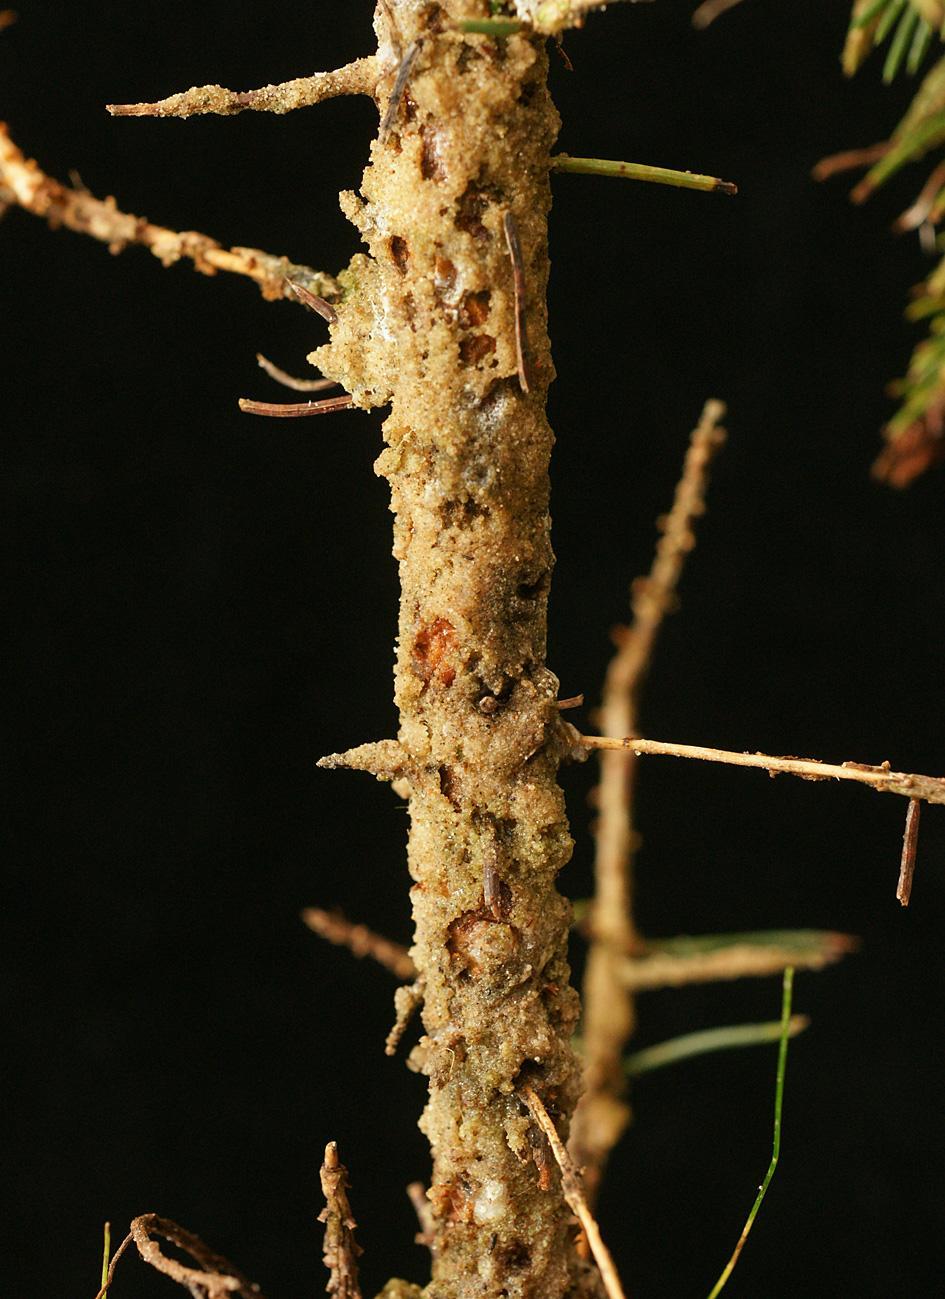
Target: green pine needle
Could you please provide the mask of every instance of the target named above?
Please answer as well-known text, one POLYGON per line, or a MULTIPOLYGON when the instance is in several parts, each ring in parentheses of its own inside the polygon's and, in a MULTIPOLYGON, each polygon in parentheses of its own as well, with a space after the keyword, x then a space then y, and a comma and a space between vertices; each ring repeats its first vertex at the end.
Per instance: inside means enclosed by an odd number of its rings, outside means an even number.
POLYGON ((906 65, 908 74, 913 77, 917 72, 928 51, 934 34, 933 29, 923 18, 919 23, 912 41, 909 51, 906 65))
MULTIPOLYGON (((722 1050, 737 1049, 780 1041, 783 1030, 782 1021, 733 1025, 689 1033, 629 1055, 624 1062, 624 1069, 627 1075, 634 1078, 697 1056, 722 1050)), ((809 1026, 809 1019, 801 1015, 791 1017, 788 1026, 788 1035, 793 1038, 809 1026)))
POLYGON ((572 157, 564 153, 552 157, 552 171, 576 174, 588 174, 650 182, 705 192, 719 192, 734 196, 737 192, 737 185, 715 177, 688 172, 614 160, 572 157))
POLYGON ((773 1177, 780 1156, 782 1110, 788 1046, 790 1031, 794 970, 790 967, 784 971, 780 1029, 780 1041, 778 1057, 775 1095, 772 1156, 766 1173, 736 1246, 730 1259, 707 1299, 716 1299, 727 1283, 735 1267, 773 1177))
POLYGON ((889 84, 895 79, 914 35, 919 22, 919 15, 910 5, 902 14, 885 61, 882 77, 884 83, 889 84))
POLYGON ((874 45, 878 47, 886 38, 895 23, 902 13, 907 4, 907 0, 892 0, 892 2, 882 15, 874 34, 874 45))

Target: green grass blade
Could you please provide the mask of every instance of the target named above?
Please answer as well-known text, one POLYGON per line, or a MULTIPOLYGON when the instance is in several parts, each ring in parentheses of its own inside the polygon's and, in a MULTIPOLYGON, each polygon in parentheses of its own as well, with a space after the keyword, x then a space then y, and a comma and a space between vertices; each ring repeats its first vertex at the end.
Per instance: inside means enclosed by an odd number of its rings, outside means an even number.
POLYGON ((735 1267, 765 1196, 777 1166, 780 1153, 782 1112, 793 989, 794 968, 787 968, 784 973, 782 999, 781 1030, 776 1079, 772 1156, 766 1174, 750 1211, 743 1230, 730 1259, 707 1299, 716 1299, 727 1283, 735 1267))
POLYGON ((483 19, 479 20, 463 20, 458 25, 461 31, 472 34, 479 34, 503 37, 513 35, 523 30, 525 26, 521 21, 499 19, 483 19))

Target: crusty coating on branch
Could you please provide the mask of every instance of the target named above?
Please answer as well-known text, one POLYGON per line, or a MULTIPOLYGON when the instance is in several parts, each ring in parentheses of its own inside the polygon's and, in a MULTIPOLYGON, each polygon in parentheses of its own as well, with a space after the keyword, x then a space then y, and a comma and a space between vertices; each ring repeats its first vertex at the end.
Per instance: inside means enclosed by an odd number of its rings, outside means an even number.
MULTIPOLYGON (((623 974, 626 959, 640 943, 632 920, 633 804, 636 761, 632 752, 602 752, 596 829, 595 892, 590 921, 591 941, 584 981, 583 1039, 586 1089, 575 1117, 571 1146, 577 1165, 584 1168, 585 1187, 593 1204, 606 1160, 629 1120, 622 1055, 635 1026, 631 986, 623 974)), ((670 513, 660 521, 661 536, 649 575, 635 581, 632 588, 632 625, 615 633, 618 647, 606 674, 599 719, 605 732, 622 736, 636 730, 639 695, 665 615, 671 610, 686 557, 694 545, 694 522, 704 511, 709 465, 726 437, 720 423, 726 409, 719 400, 709 400, 692 435, 670 513)))
POLYGON ((0 124, 0 205, 16 205, 47 221, 52 228, 65 227, 106 244, 115 255, 131 244, 146 247, 165 266, 189 259, 200 273, 211 276, 222 270, 254 279, 265 298, 299 301, 289 285, 296 282, 323 298, 337 298, 342 290, 334 277, 262 251, 244 247, 225 248, 210 237, 193 231, 178 232, 150 223, 147 219, 120 211, 112 197, 101 201, 85 191, 67 187, 45 174, 35 161, 26 158, 11 138, 5 125, 0 124))
POLYGON ((192 88, 155 102, 108 104, 107 110, 112 116, 187 117, 208 114, 231 116, 248 110, 283 114, 337 97, 351 95, 373 95, 378 71, 375 57, 369 57, 358 60, 339 69, 266 86, 251 91, 235 92, 215 84, 192 88))

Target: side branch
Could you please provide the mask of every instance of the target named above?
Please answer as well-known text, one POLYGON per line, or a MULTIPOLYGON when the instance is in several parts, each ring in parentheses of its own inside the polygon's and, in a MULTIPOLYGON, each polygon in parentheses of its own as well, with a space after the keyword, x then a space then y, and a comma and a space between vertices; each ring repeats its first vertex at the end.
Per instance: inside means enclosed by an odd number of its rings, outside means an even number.
POLYGON ((210 276, 222 270, 254 279, 265 298, 298 300, 290 285, 300 284, 322 298, 338 298, 342 290, 334 277, 257 249, 243 247, 225 248, 208 236, 192 231, 178 232, 150 223, 147 219, 120 211, 112 197, 101 200, 84 191, 66 187, 44 173, 35 161, 26 158, 0 123, 0 205, 16 205, 46 221, 53 229, 64 227, 103 242, 114 255, 135 244, 146 248, 166 267, 184 259, 191 261, 198 272, 210 276))
POLYGON ((211 114, 230 116, 249 110, 283 114, 337 97, 349 95, 364 95, 373 96, 378 76, 377 59, 372 56, 360 59, 339 69, 243 92, 235 92, 215 84, 196 87, 152 103, 108 104, 106 109, 112 116, 161 117, 187 118, 196 115, 211 114))
MULTIPOLYGON (((624 1049, 634 1030, 633 986, 623 971, 624 960, 641 946, 632 918, 632 865, 634 848, 633 803, 636 763, 632 753, 602 753, 595 855, 595 891, 591 919, 591 946, 585 971, 583 1035, 586 1089, 572 1126, 571 1151, 584 1172, 588 1195, 593 1204, 606 1160, 629 1119, 622 1062, 624 1049)), ((634 582, 632 589, 632 625, 615 633, 618 648, 606 674, 599 720, 608 734, 631 734, 637 727, 640 690, 665 616, 672 608, 685 560, 694 545, 694 524, 704 511, 709 465, 726 436, 720 424, 726 409, 721 401, 709 400, 691 439, 670 514, 660 521, 661 535, 649 575, 634 582)))
POLYGON ((407 948, 379 934, 362 924, 353 923, 338 911, 330 912, 312 907, 302 911, 302 919, 309 929, 334 945, 348 948, 354 956, 359 958, 370 957, 400 980, 411 981, 417 977, 417 970, 407 948))
POLYGON ((879 792, 886 792, 930 803, 945 803, 945 778, 892 771, 887 763, 878 766, 848 762, 838 765, 825 763, 818 760, 771 756, 761 753, 737 752, 699 746, 657 741, 630 736, 622 739, 593 736, 579 736, 577 744, 588 750, 629 750, 637 756, 645 755, 672 756, 767 770, 771 775, 788 774, 809 780, 845 780, 867 785, 879 792))

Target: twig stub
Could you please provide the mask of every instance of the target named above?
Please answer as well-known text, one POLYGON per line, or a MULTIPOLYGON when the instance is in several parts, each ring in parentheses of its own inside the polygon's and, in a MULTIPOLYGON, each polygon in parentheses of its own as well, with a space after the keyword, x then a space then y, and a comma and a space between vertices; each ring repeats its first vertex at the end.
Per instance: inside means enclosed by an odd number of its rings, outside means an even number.
POLYGON ((336 397, 302 403, 270 403, 243 398, 239 399, 239 410, 253 415, 277 418, 297 418, 334 413, 351 407, 353 399, 350 395, 336 397))
POLYGON ((328 1142, 320 1175, 322 1190, 326 1200, 326 1207, 319 1216, 319 1221, 325 1224, 325 1233, 323 1257, 330 1274, 327 1290, 338 1299, 361 1299, 357 1260, 361 1250, 354 1238, 355 1223, 347 1194, 349 1185, 347 1169, 340 1163, 336 1142, 328 1142))

